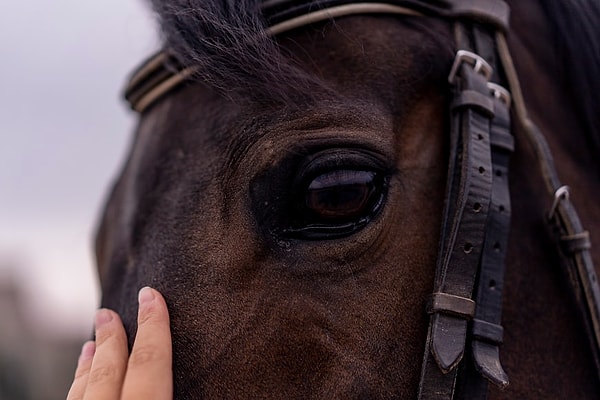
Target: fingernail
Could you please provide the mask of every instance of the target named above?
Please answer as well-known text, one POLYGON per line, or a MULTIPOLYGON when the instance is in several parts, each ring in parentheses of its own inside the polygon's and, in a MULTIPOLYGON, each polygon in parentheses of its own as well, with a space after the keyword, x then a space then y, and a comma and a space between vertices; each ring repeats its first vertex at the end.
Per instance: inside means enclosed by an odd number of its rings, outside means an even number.
POLYGON ((112 320, 112 315, 108 310, 104 309, 101 309, 96 312, 95 319, 95 323, 96 329, 97 329, 106 324, 112 320))
POLYGON ((95 342, 93 341, 87 341, 82 347, 81 352, 79 358, 79 363, 81 363, 90 359, 94 357, 95 351, 95 342))
POLYGON ((155 296, 152 289, 149 287, 145 287, 140 290, 138 297, 138 300, 140 305, 144 305, 149 303, 154 300, 155 296))

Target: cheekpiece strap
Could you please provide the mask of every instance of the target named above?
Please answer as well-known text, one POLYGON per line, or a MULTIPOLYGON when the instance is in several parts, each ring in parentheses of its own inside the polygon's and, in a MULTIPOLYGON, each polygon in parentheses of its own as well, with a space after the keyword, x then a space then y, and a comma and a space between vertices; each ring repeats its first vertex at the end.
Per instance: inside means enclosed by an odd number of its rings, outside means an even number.
MULTIPOLYGON (((454 90, 454 95, 451 119, 449 172, 448 176, 446 200, 435 281, 436 298, 461 298, 460 304, 466 304, 467 300, 474 306, 473 291, 485 242, 486 223, 490 210, 493 173, 491 151, 491 121, 494 116, 493 98, 488 85, 493 69, 481 56, 462 49, 457 54, 448 79, 454 90)), ((441 308, 431 315, 418 399, 453 399, 459 364, 463 358, 467 341, 468 322, 476 313, 455 312, 456 306, 449 311, 441 308)))
POLYGON ((510 202, 508 182, 509 157, 514 148, 514 140, 510 132, 510 94, 505 88, 490 80, 499 78, 499 73, 491 67, 495 64, 494 35, 478 26, 458 23, 457 28, 457 43, 464 48, 458 51, 448 79, 455 91, 452 102, 451 151, 445 210, 438 259, 445 261, 437 267, 434 296, 440 296, 439 292, 458 293, 474 305, 474 314, 468 315, 441 309, 431 317, 418 399, 468 399, 483 400, 487 398, 489 380, 502 388, 509 384, 499 359, 499 346, 504 338, 501 323, 502 291, 505 266, 505 253, 510 225, 510 202), (459 247, 462 242, 465 255, 477 251, 472 259, 446 249, 459 247), (461 203, 458 194, 471 185, 466 202, 461 203), (468 246, 464 245, 463 235, 472 235, 468 246), (475 190, 485 186, 487 191, 475 190), (470 174, 474 169, 479 174, 470 174))
POLYGON ((509 108, 507 102, 499 97, 494 97, 495 115, 492 125, 492 156, 494 172, 492 189, 491 208, 486 229, 486 238, 481 263, 476 293, 477 308, 471 329, 472 336, 471 349, 474 366, 481 376, 472 373, 467 375, 465 388, 484 386, 477 392, 465 397, 472 399, 487 398, 487 382, 476 383, 483 377, 501 388, 508 386, 509 380, 499 360, 499 346, 502 342, 503 329, 501 325, 502 307, 502 297, 504 280, 506 252, 510 227, 511 208, 508 177, 509 173, 509 160, 512 149, 505 145, 511 142, 509 108))

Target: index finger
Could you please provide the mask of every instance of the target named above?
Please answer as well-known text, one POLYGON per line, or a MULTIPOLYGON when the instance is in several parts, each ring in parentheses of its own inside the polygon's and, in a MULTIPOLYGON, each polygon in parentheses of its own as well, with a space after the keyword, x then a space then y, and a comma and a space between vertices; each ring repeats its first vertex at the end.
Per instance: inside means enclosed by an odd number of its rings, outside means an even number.
POLYGON ((138 330, 129 360, 122 393, 122 399, 172 399, 173 394, 172 373, 172 347, 168 311, 164 299, 156 290, 146 287, 139 292, 138 330))

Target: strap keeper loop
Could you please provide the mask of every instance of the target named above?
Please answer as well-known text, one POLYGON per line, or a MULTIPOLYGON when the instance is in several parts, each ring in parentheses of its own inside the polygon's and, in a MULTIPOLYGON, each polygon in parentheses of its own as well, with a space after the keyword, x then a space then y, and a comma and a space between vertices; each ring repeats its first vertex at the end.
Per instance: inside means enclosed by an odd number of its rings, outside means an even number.
POLYGON ((585 231, 571 235, 566 235, 559 237, 564 250, 569 253, 572 254, 586 250, 589 250, 591 247, 590 236, 588 231, 585 231))
POLYGON ((475 307, 476 303, 471 299, 446 293, 439 292, 431 295, 427 304, 427 314, 442 313, 458 317, 463 319, 470 320, 472 319, 475 313, 475 307))
POLYGON ((483 320, 477 319, 473 319, 472 324, 472 334, 474 338, 489 343, 498 345, 503 343, 503 327, 500 325, 491 323, 483 320))

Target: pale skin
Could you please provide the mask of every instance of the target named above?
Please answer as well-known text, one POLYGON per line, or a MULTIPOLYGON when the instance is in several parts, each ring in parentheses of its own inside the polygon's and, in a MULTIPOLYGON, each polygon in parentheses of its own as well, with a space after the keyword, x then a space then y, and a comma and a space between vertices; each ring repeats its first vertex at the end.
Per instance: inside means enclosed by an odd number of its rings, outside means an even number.
POLYGON ((114 311, 103 309, 98 311, 95 318, 96 340, 84 344, 79 358, 74 380, 66 400, 131 400, 135 399, 166 400, 173 398, 172 370, 172 348, 168 313, 165 301, 158 291, 150 288, 143 288, 139 293, 138 329, 131 355, 128 351, 126 335, 120 317, 114 311))

